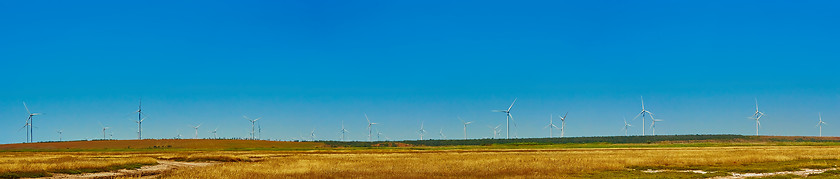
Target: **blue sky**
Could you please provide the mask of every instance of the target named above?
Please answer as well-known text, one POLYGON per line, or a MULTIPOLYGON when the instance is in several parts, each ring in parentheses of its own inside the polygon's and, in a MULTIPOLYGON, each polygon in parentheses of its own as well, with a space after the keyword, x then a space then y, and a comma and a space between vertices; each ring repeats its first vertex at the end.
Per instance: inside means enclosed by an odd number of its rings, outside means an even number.
MULTIPOLYGON (((149 117, 144 124, 145 138, 172 138, 180 131, 186 137, 194 135, 190 125, 203 123, 198 135, 207 138, 216 126, 220 137, 247 137, 251 126, 241 115, 262 117, 263 138, 289 140, 316 130, 317 139, 338 139, 341 120, 347 126, 351 140, 366 140, 364 112, 368 114, 383 134, 393 139, 418 139, 416 131, 424 121, 428 137, 437 138, 441 129, 450 138, 463 137, 458 116, 475 123, 468 128, 469 138, 483 138, 493 135, 488 127, 504 123, 504 115, 490 110, 506 108, 514 98, 519 98, 512 112, 518 124, 518 137, 547 137, 548 115, 569 112, 567 136, 622 135, 622 117, 632 118, 640 110, 639 97, 644 95, 648 109, 665 121, 657 123, 657 134, 754 134, 754 122, 745 118, 753 113, 755 97, 767 115, 762 120, 762 135, 817 135, 817 112, 822 112, 827 123, 823 135, 840 135, 835 126, 840 119, 839 53, 840 31, 838 2, 832 1, 643 1, 456 1, 280 1, 213 1, 172 2, 162 1, 122 2, 104 1, 64 2, 0 1, 0 126, 0 143, 24 142, 25 132, 20 130, 27 116, 22 104, 25 100, 33 112, 47 113, 35 119, 35 141, 58 140, 57 130, 64 129, 64 139, 101 139, 100 122, 113 128, 115 139, 135 139, 136 124, 130 121, 141 97, 149 117)), ((638 119, 629 133, 640 134, 642 124, 638 119)))

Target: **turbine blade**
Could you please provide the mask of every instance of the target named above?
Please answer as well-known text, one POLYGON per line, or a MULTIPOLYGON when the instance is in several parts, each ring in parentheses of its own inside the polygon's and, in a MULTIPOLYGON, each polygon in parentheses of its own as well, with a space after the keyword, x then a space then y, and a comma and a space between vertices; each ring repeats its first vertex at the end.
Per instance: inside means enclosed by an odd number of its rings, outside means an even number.
POLYGON ((509 112, 512 108, 512 107, 515 103, 517 99, 516 97, 514 100, 507 111, 509 112))
POLYGON ((23 104, 27 112, 27 114, 31 114, 30 115, 32 114, 29 110, 25 102, 23 102, 23 104))
POLYGON ((643 111, 641 112, 631 120, 631 122, 638 118, 639 117, 646 112, 643 111))

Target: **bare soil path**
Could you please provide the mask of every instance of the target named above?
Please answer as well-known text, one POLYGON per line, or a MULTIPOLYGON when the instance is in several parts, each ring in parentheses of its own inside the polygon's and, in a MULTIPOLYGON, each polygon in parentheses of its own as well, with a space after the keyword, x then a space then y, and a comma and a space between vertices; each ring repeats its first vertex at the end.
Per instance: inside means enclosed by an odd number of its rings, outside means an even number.
POLYGON ((55 174, 51 177, 45 177, 43 178, 62 179, 77 179, 106 178, 110 178, 122 176, 130 176, 147 178, 151 178, 168 171, 180 168, 200 167, 213 165, 219 162, 181 162, 166 160, 158 160, 158 165, 152 165, 144 166, 138 169, 123 169, 116 171, 102 172, 94 173, 72 174, 55 174))

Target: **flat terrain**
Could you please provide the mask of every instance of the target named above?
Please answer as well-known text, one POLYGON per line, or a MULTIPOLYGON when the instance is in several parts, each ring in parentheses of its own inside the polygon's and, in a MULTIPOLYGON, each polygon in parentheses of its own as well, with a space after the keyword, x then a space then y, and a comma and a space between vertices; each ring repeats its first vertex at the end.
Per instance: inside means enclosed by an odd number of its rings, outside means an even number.
MULTIPOLYGON (((184 145, 164 148, 155 148, 160 142, 145 148, 133 147, 134 151, 106 143, 110 142, 122 144, 127 141, 87 141, 103 147, 88 147, 83 149, 31 148, 45 143, 0 145, 0 178, 31 177, 82 178, 272 178, 471 178, 501 178, 516 177, 539 178, 742 178, 747 177, 806 178, 840 178, 840 145, 825 138, 818 138, 821 142, 794 137, 784 140, 766 137, 762 139, 730 141, 699 140, 695 141, 660 141, 653 143, 628 143, 620 144, 598 143, 520 143, 456 146, 427 146, 399 143, 401 147, 357 147, 337 146, 341 143, 247 141, 235 140, 167 140, 184 145), (248 142, 263 143, 256 147, 243 144, 248 142), (200 148, 189 147, 212 145, 216 147, 200 148)), ((84 141, 52 144, 44 146, 86 146, 84 141)), ((129 145, 142 146, 137 143, 153 143, 143 140, 129 145)), ((394 143, 370 143, 375 146, 394 143)))

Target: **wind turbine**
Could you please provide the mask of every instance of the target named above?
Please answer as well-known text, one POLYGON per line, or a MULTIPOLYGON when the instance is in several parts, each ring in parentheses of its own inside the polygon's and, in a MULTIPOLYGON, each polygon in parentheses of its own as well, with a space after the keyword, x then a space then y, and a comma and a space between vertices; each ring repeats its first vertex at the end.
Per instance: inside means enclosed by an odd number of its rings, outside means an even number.
POLYGON ((344 141, 345 139, 345 134, 349 132, 345 127, 344 124, 343 119, 341 125, 341 131, 340 129, 341 135, 341 140, 344 141))
POLYGON ((101 122, 99 123, 102 128, 103 136, 103 140, 107 139, 107 137, 106 130, 110 128, 111 127, 104 126, 101 122))
MULTIPOLYGON (((510 112, 512 108, 512 107, 517 99, 516 97, 510 106, 507 110, 493 110, 493 112, 502 112, 506 114, 506 124, 507 122, 506 128, 507 132, 506 130, 507 136, 505 137, 509 139, 510 128, 509 127, 510 121, 513 121, 513 118, 510 112)), ((514 120, 514 124, 516 127, 516 124, 514 120)))
POLYGON ((34 141, 33 124, 33 116, 42 115, 42 113, 34 113, 30 112, 25 102, 23 102, 23 104, 26 110, 29 115, 26 125, 23 127, 29 126, 29 131, 27 137, 28 142, 30 143, 34 141))
POLYGON ((193 127, 195 130, 195 135, 194 139, 198 139, 198 128, 203 124, 200 124, 196 126, 190 126, 193 127))
POLYGON ((313 127, 312 131, 310 133, 310 137, 312 141, 315 141, 316 139, 315 131, 315 127, 313 127))
POLYGON ((182 136, 180 132, 180 129, 177 129, 177 134, 176 139, 181 139, 182 136))
POLYGON ((421 122, 421 126, 419 130, 417 131, 420 137, 420 140, 423 140, 423 136, 426 132, 426 130, 424 128, 424 122, 421 122))
POLYGON ((442 140, 443 138, 445 140, 446 139, 446 135, 443 134, 442 131, 443 128, 441 128, 439 132, 439 134, 442 140))
POLYGON ((260 140, 261 138, 261 122, 257 122, 257 139, 260 140))
POLYGON ((214 139, 218 139, 217 134, 218 127, 216 128, 212 131, 209 133, 212 133, 214 135, 214 139))
POLYGON ((646 110, 644 104, 643 97, 639 97, 641 98, 642 110, 639 114, 630 121, 632 121, 641 116, 642 118, 643 126, 642 124, 643 137, 645 134, 645 130, 644 125, 646 124, 645 120, 645 116, 646 114, 650 116, 651 119, 653 119, 653 114, 649 111, 646 110))
POLYGON ((62 136, 63 130, 57 130, 59 131, 55 131, 59 134, 59 141, 62 141, 62 136))
POLYGON ((819 117, 819 121, 817 125, 818 128, 819 126, 819 136, 822 137, 821 130, 822 132, 822 126, 826 124, 823 120, 822 122, 821 115, 821 113, 818 113, 819 117))
POLYGON ((251 134, 251 138, 252 140, 255 139, 255 122, 262 118, 263 117, 260 117, 255 119, 251 119, 248 117, 244 115, 243 114, 243 118, 244 118, 252 123, 252 130, 250 134, 251 134))
POLYGON ((760 122, 760 118, 766 114, 764 113, 759 111, 758 105, 757 98, 755 100, 756 106, 756 110, 754 114, 747 118, 755 120, 756 124, 756 136, 760 135, 759 134, 760 122))
POLYGON ((650 118, 652 119, 651 129, 652 127, 652 135, 655 135, 655 122, 661 121, 663 120, 650 118))
POLYGON ((568 113, 569 112, 566 112, 563 117, 557 116, 560 117, 561 121, 561 136, 560 136, 561 138, 564 137, 565 131, 565 123, 566 117, 568 113))
POLYGON ((30 131, 26 128, 29 127, 30 127, 31 123, 30 125, 29 118, 27 118, 26 122, 25 120, 25 125, 19 129, 20 130, 18 131, 23 130, 26 132, 26 138, 25 142, 29 142, 30 140, 30 131))
POLYGON ((468 125, 472 123, 473 123, 473 121, 467 122, 466 122, 459 117, 457 118, 462 122, 463 126, 464 138, 466 141, 467 137, 467 131, 466 133, 467 125, 468 125))
POLYGON ((633 126, 625 120, 627 119, 625 117, 624 120, 624 127, 623 129, 625 133, 625 136, 629 136, 628 133, 628 128, 633 126))
POLYGON ((377 129, 376 128, 377 134, 377 141, 381 141, 380 136, 384 134, 382 133, 377 129))
POLYGON ((136 111, 138 114, 138 119, 139 120, 135 121, 138 125, 138 132, 137 130, 138 136, 138 140, 142 140, 142 122, 147 118, 141 117, 146 114, 142 113, 142 99, 141 99, 138 106, 138 110, 136 111))
POLYGON ((488 129, 489 128, 493 130, 493 139, 494 139, 500 134, 501 130, 502 129, 499 129, 501 125, 502 124, 498 125, 495 127, 493 127, 488 125, 488 129))
POLYGON ((546 126, 543 128, 548 128, 549 130, 550 138, 553 137, 553 129, 558 128, 557 126, 553 124, 553 114, 550 114, 550 123, 546 126))
POLYGON ((368 140, 369 141, 371 141, 372 133, 372 125, 375 125, 379 123, 373 123, 371 122, 365 112, 364 114, 367 121, 368 125, 367 127, 369 131, 368 140))

